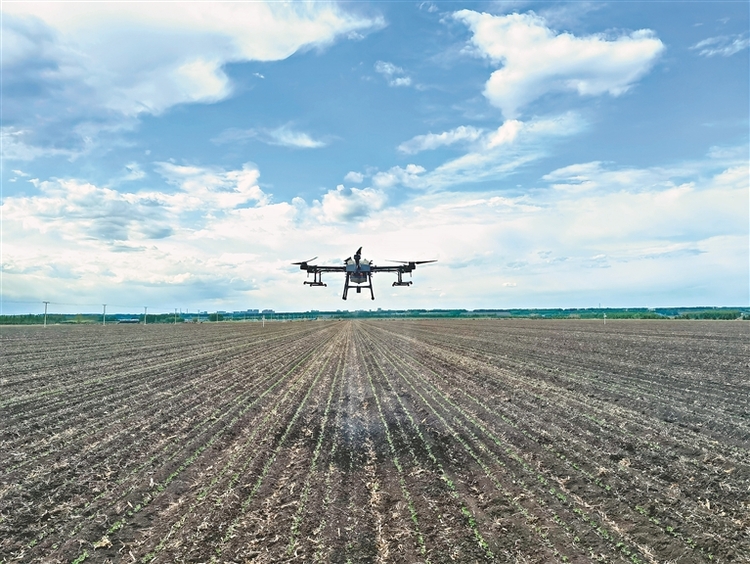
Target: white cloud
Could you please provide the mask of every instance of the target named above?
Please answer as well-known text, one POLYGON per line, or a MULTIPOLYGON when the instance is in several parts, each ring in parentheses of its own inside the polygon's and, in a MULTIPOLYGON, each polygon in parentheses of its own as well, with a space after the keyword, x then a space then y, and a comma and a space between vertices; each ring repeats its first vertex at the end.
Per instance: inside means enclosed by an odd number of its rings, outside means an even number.
MULTIPOLYGON (((479 182, 497 179, 510 175, 523 166, 546 155, 548 144, 558 138, 578 133, 585 125, 581 118, 571 112, 559 116, 539 118, 524 122, 517 120, 507 120, 498 128, 490 131, 467 129, 463 133, 465 142, 477 132, 478 136, 470 145, 468 152, 454 159, 449 160, 428 172, 421 165, 412 164, 404 168, 396 167, 373 175, 373 184, 383 189, 398 184, 410 188, 433 191, 445 189, 458 184, 479 182)), ((433 138, 428 135, 409 147, 416 147, 440 141, 444 138, 439 135, 433 138)), ((458 136, 458 128, 445 134, 444 139, 458 136)), ((413 139, 406 143, 412 144, 413 139)))
POLYGON ((134 162, 124 165, 127 172, 121 179, 123 181, 131 181, 138 180, 142 179, 146 177, 146 173, 142 170, 139 164, 134 162))
POLYGON ((239 143, 247 141, 254 138, 257 138, 259 134, 259 130, 253 128, 247 129, 231 128, 227 128, 211 139, 211 142, 218 145, 239 143))
POLYGON ((3 3, 3 63, 5 125, 20 130, 31 130, 22 144, 18 143, 6 158, 31 159, 52 147, 60 151, 60 140, 81 124, 86 124, 90 133, 113 128, 132 127, 135 118, 143 114, 159 114, 176 104, 217 101, 231 95, 232 85, 224 70, 225 65, 232 62, 281 60, 302 49, 325 46, 353 31, 367 31, 384 25, 382 19, 360 17, 346 12, 334 3, 320 2, 282 3, 269 2, 233 3, 192 2, 175 9, 174 4, 158 2, 107 2, 81 3, 53 2, 3 3))
POLYGON ((225 97, 230 93, 229 80, 221 69, 221 61, 215 60, 211 61, 198 58, 176 68, 173 74, 173 78, 176 88, 184 92, 189 101, 195 101, 210 102, 219 100, 225 97))
POLYGON ((490 192, 479 194, 437 193, 421 195, 396 209, 390 209, 371 227, 381 232, 380 243, 387 246, 399 240, 415 242, 425 255, 430 252, 425 240, 439 250, 440 261, 433 271, 420 271, 418 285, 435 272, 447 297, 467 308, 467 296, 485 296, 475 306, 509 307, 523 303, 535 305, 591 305, 614 296, 636 296, 631 303, 660 305, 678 303, 747 303, 748 174, 746 163, 710 173, 705 169, 711 163, 689 163, 679 169, 631 169, 631 177, 651 178, 650 189, 630 185, 601 163, 590 167, 572 165, 567 172, 583 175, 600 186, 598 191, 582 193, 552 191, 504 198, 490 192), (449 274, 444 268, 461 264, 461 274, 449 274), (691 171, 692 182, 683 182, 687 170, 691 171), (507 294, 500 288, 513 288, 514 294, 507 294))
POLYGON ((603 163, 597 161, 593 162, 570 165, 556 170, 543 176, 544 180, 548 181, 554 189, 571 193, 577 193, 602 189, 611 190, 644 191, 662 188, 659 184, 662 180, 664 175, 655 170, 641 169, 628 169, 608 170, 603 167, 603 163))
MULTIPOLYGON (((649 168, 615 167, 610 163, 594 162, 575 164, 557 169, 543 176, 543 180, 547 181, 553 189, 561 193, 578 194, 585 192, 618 192, 654 194, 679 188, 684 189, 694 185, 703 173, 700 169, 690 165, 666 168, 655 167, 649 168)), ((733 189, 738 189, 748 178, 743 178, 748 166, 737 165, 737 159, 731 160, 719 159, 714 167, 721 166, 723 162, 729 165, 721 173, 714 177, 713 187, 729 184, 733 185, 733 189)), ((709 151, 709 158, 713 160, 715 156, 709 151)))
POLYGON ((63 149, 49 146, 45 147, 33 144, 29 138, 33 136, 32 130, 26 129, 20 129, 12 126, 0 127, 0 135, 2 146, 2 159, 10 161, 31 161, 40 157, 62 156, 72 160, 78 157, 85 149, 81 148, 73 150, 69 149, 63 149))
POLYGON ((708 152, 708 157, 717 160, 727 160, 730 162, 747 157, 748 149, 746 146, 737 146, 733 147, 727 146, 712 146, 708 152))
POLYGON ((732 36, 720 36, 705 39, 697 43, 690 48, 692 50, 699 50, 699 56, 710 57, 718 55, 728 57, 750 47, 750 38, 740 35, 732 36))
POLYGON ((564 167, 543 177, 556 188, 561 189, 552 199, 562 219, 555 223, 564 225, 559 231, 577 245, 586 240, 594 241, 602 248, 618 246, 620 240, 627 246, 636 241, 645 246, 648 241, 669 241, 680 242, 686 239, 697 241, 713 236, 747 236, 749 175, 748 164, 736 164, 708 175, 702 169, 705 165, 688 164, 681 168, 616 169, 604 167, 602 163, 596 162, 564 167))
MULTIPOLYGON (((199 226, 210 219, 225 215, 240 206, 253 205, 264 206, 270 199, 257 185, 259 171, 248 164, 240 170, 225 171, 158 162, 158 169, 167 182, 179 188, 174 192, 147 190, 136 192, 123 192, 74 179, 31 180, 40 193, 32 196, 8 196, 2 206, 5 220, 18 222, 23 228, 60 236, 67 241, 81 241, 108 246, 116 242, 140 242, 168 237, 189 220, 191 225, 199 226)), ((129 169, 142 173, 137 165, 130 164, 129 169)))
POLYGON ((377 61, 375 64, 375 70, 386 78, 389 85, 393 87, 410 86, 412 81, 410 77, 408 77, 403 69, 389 62, 377 61))
POLYGON ((440 9, 432 2, 421 2, 418 7, 421 10, 425 10, 429 13, 433 13, 438 11, 440 9))
POLYGON ((469 142, 476 141, 482 134, 484 130, 469 126, 460 126, 451 130, 436 134, 430 133, 423 135, 419 135, 399 145, 398 150, 406 154, 415 154, 422 151, 435 149, 442 146, 452 145, 461 142, 469 142))
POLYGON ((361 173, 353 171, 349 171, 346 175, 343 180, 354 183, 361 183, 364 179, 364 175, 361 173))
POLYGON ((319 148, 327 145, 327 141, 313 138, 310 134, 295 129, 289 124, 272 129, 268 128, 253 128, 247 129, 229 128, 223 131, 210 141, 218 145, 242 142, 252 139, 256 139, 267 144, 272 145, 283 146, 295 148, 319 148))
MULTIPOLYGON (((515 141, 519 134, 527 125, 517 120, 507 120, 506 122, 490 135, 487 144, 487 148, 492 148, 513 143, 515 141)), ((531 126, 540 127, 539 122, 537 122, 531 126)))
POLYGON ((176 211, 204 210, 204 213, 215 213, 222 210, 227 210, 254 202, 258 205, 264 205, 268 203, 269 198, 258 186, 259 171, 252 164, 245 164, 241 170, 225 171, 201 167, 177 165, 170 163, 162 162, 157 164, 157 168, 161 175, 171 184, 179 187, 180 191, 170 195, 162 194, 150 196, 168 205, 176 211))
MULTIPOLYGON (((539 13, 549 25, 551 27, 562 28, 583 25, 590 13, 603 10, 606 6, 599 2, 582 1, 557 4, 549 4, 541 8, 539 13)), ((530 3, 526 2, 517 2, 517 7, 512 10, 506 9, 506 13, 528 7, 530 3)))
POLYGON ((298 148, 318 148, 327 145, 324 141, 314 139, 307 133, 296 131, 287 126, 283 126, 272 130, 266 130, 269 144, 298 148))
POLYGON ((454 13, 454 17, 469 26, 473 32, 472 45, 478 54, 502 64, 502 68, 493 72, 485 87, 484 94, 492 104, 500 108, 508 119, 517 117, 523 107, 549 92, 562 91, 574 91, 581 95, 599 95, 607 93, 616 97, 629 90, 635 82, 648 72, 665 46, 648 30, 640 30, 611 39, 601 34, 577 37, 569 33, 557 33, 549 28, 544 19, 532 13, 497 16, 465 10, 454 13))
POLYGON ((92 241, 112 242, 117 241, 140 241, 166 237, 173 232, 173 216, 163 203, 153 198, 153 194, 124 194, 112 189, 74 180, 51 180, 34 183, 39 191, 39 195, 7 197, 2 205, 4 220, 22 225, 24 230, 32 230, 84 246, 90 245, 92 241))
POLYGON ((385 193, 380 190, 369 188, 360 189, 356 188, 347 188, 339 184, 336 189, 327 191, 319 205, 315 205, 317 215, 323 222, 349 222, 355 220, 362 220, 384 207, 387 199, 385 193))
POLYGON ((395 166, 386 171, 379 172, 373 175, 373 184, 379 188, 388 188, 398 184, 410 187, 414 186, 418 184, 420 175, 427 171, 424 167, 414 164, 409 164, 405 167, 395 166))
MULTIPOLYGON (((302 288, 303 274, 288 263, 319 255, 322 263, 335 264, 361 245, 369 257, 381 263, 388 259, 440 259, 436 264, 417 270, 413 288, 390 289, 390 276, 378 275, 375 289, 378 307, 489 307, 623 305, 747 304, 748 272, 748 165, 740 150, 731 162, 710 158, 673 167, 629 168, 601 162, 573 164, 550 172, 544 179, 552 185, 588 185, 588 190, 551 189, 510 196, 498 187, 480 192, 424 192, 390 203, 384 189, 336 187, 309 204, 297 197, 291 202, 272 203, 257 190, 258 171, 251 167, 235 171, 162 163, 158 168, 175 190, 123 193, 77 180, 37 182, 38 195, 5 197, 3 207, 5 246, 3 259, 4 299, 51 299, 63 302, 146 304, 150 306, 230 309, 260 305, 277 309, 331 309, 360 306, 355 297, 345 305, 340 300, 340 277, 327 276, 328 288, 302 288)), ((413 166, 410 173, 418 177, 430 174, 413 166)))

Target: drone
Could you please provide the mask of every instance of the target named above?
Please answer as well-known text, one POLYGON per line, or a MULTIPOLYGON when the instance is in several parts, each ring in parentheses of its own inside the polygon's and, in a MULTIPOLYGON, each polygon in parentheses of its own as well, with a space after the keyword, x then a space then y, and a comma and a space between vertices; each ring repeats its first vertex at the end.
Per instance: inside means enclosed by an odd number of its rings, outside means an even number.
POLYGON ((353 256, 344 260, 344 264, 339 266, 329 265, 315 265, 310 263, 319 257, 292 263, 294 265, 299 265, 300 269, 313 274, 313 281, 304 281, 303 285, 327 287, 322 281, 322 272, 345 272, 345 279, 342 299, 346 301, 349 288, 355 289, 360 294, 363 288, 369 288, 372 300, 375 300, 372 283, 372 275, 377 272, 392 272, 397 274, 397 281, 393 282, 392 286, 410 286, 413 281, 403 281, 403 275, 407 273, 411 276, 417 265, 437 262, 436 260, 416 261, 388 261, 401 264, 390 266, 375 266, 372 261, 361 258, 362 247, 360 247, 353 256))

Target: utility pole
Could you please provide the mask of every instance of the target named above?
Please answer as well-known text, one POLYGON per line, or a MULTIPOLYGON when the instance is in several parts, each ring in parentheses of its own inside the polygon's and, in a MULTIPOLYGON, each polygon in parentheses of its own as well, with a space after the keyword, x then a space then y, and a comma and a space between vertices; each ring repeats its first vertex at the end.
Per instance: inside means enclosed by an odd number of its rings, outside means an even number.
POLYGON ((107 304, 103 304, 103 326, 107 325, 106 324, 106 308, 107 304))
POLYGON ((47 310, 48 304, 51 302, 47 301, 43 301, 44 305, 44 327, 48 326, 47 325, 47 310))
POLYGON ((174 324, 176 325, 177 323, 177 308, 175 308, 174 324))
POLYGON ((144 325, 148 324, 147 323, 147 306, 144 306, 144 325))

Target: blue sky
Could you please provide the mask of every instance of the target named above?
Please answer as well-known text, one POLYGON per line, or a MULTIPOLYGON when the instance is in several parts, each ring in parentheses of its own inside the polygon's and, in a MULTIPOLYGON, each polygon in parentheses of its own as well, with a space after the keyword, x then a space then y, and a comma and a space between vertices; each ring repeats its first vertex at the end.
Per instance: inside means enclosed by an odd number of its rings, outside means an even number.
POLYGON ((148 304, 150 311, 273 308, 279 310, 401 308, 615 307, 749 304, 749 3, 748 2, 582 2, 130 3, 2 2, 2 312, 38 311, 45 299, 58 311, 134 310, 148 304), (304 274, 288 263, 316 256, 335 265, 362 245, 367 259, 440 260, 415 272, 414 287, 393 289, 389 275, 375 276, 375 303, 361 294, 341 302, 342 277, 325 277, 328 288, 303 288, 304 274))

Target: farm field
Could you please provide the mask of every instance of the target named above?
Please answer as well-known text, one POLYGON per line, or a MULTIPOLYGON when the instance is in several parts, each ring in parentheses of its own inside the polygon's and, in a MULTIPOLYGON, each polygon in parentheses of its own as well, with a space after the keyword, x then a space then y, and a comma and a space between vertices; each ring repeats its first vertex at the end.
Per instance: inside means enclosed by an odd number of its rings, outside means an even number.
POLYGON ((627 562, 634 563, 750 562, 750 322, 687 321, 475 320, 338 321, 117 326, 4 327, 0 333, 0 562, 462 562, 627 562))

